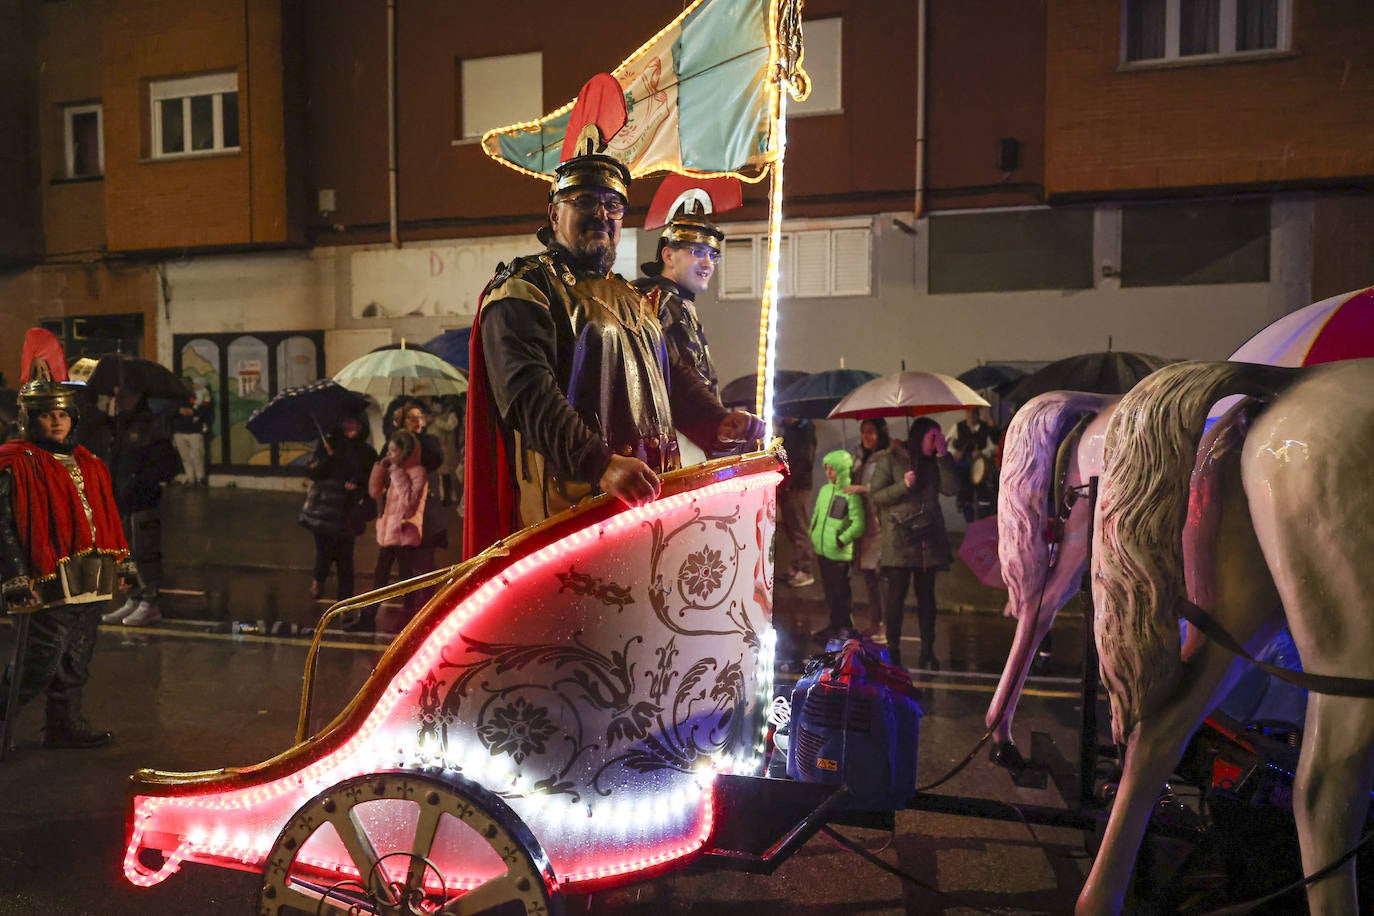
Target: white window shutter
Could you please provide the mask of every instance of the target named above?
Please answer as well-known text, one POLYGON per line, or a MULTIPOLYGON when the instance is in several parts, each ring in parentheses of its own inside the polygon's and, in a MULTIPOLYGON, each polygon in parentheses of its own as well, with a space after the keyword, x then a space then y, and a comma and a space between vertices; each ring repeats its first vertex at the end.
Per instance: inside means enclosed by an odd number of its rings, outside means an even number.
POLYGON ((830 248, 830 230, 808 230, 794 233, 795 282, 794 295, 801 298, 829 296, 830 248))
POLYGON ((721 265, 721 281, 720 294, 722 298, 755 298, 760 296, 756 281, 756 272, 755 238, 751 236, 726 238, 721 265))
POLYGON ((831 241, 832 260, 831 265, 831 291, 834 296, 871 295, 871 230, 867 228, 833 229, 831 241))

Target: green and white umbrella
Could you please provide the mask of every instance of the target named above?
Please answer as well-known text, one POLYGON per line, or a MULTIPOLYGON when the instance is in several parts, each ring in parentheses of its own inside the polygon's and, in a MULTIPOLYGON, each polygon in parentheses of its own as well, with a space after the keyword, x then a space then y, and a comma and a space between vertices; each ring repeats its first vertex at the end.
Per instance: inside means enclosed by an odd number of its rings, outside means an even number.
POLYGON ((442 359, 425 351, 402 346, 401 348, 381 349, 367 354, 349 363, 334 376, 334 380, 346 388, 369 395, 384 404, 388 399, 403 395, 430 397, 464 394, 468 388, 468 380, 463 372, 442 359))

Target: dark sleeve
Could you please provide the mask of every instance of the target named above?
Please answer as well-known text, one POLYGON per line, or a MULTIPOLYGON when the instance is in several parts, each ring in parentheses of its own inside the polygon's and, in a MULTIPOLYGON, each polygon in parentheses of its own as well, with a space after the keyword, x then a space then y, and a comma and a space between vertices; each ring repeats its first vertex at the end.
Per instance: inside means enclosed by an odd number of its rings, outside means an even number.
POLYGON ((669 367, 669 397, 675 427, 709 455, 716 448, 719 425, 729 412, 721 403, 718 397, 669 340, 667 348, 669 367))
POLYGON ((876 465, 870 484, 870 497, 875 505, 885 509, 890 509, 908 498, 911 491, 906 485, 903 477, 894 478, 893 462, 884 458, 876 465))
POLYGON ((483 306, 480 322, 483 352, 490 387, 499 413, 508 425, 519 430, 527 445, 544 456, 554 472, 563 478, 596 484, 611 459, 611 451, 602 438, 585 424, 569 402, 555 376, 556 354, 554 322, 548 309, 537 303, 508 297, 483 306))
POLYGON ((426 472, 432 472, 438 469, 443 463, 443 451, 441 443, 437 437, 428 433, 422 433, 420 437, 421 453, 421 465, 426 472))
POLYGON ((183 471, 179 455, 170 439, 159 436, 149 443, 140 456, 139 466, 135 470, 136 485, 141 489, 155 488, 159 484, 171 480, 183 471))
POLYGON ((307 466, 306 471, 307 477, 312 480, 321 480, 329 477, 333 468, 335 457, 326 450, 325 445, 322 441, 317 445, 307 466))
POLYGON ((947 455, 937 457, 936 462, 938 470, 938 486, 939 492, 947 496, 955 495, 960 487, 953 459, 947 455))
POLYGON ((7 469, 0 471, 0 586, 6 600, 15 600, 27 593, 30 587, 27 553, 19 536, 13 513, 12 499, 14 480, 11 472, 7 469))

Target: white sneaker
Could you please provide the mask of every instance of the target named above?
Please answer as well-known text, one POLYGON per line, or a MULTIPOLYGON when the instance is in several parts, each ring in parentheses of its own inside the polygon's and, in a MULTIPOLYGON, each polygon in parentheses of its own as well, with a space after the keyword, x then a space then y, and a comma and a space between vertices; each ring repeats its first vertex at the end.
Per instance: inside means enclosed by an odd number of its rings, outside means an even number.
POLYGON ((135 611, 139 604, 139 600, 132 598, 128 598, 125 603, 115 610, 105 614, 101 618, 102 622, 112 624, 121 623, 135 611))
POLYGON ((140 601, 135 611, 123 619, 123 625, 135 627, 146 626, 160 622, 163 618, 161 611, 157 606, 147 601, 140 601))

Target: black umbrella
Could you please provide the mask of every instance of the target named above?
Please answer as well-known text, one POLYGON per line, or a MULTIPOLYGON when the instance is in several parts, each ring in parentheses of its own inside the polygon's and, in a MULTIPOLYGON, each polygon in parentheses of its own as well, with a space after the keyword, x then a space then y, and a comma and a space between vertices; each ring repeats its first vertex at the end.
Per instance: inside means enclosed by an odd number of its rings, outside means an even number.
POLYGON ((327 431, 335 428, 344 417, 356 414, 367 407, 368 397, 346 388, 332 379, 326 379, 301 386, 284 389, 267 403, 252 413, 245 424, 249 432, 261 443, 300 442, 319 436, 324 437, 327 431))
POLYGON ((1019 380, 1027 374, 1024 370, 1003 364, 984 364, 976 366, 957 376, 957 379, 977 391, 992 390, 1004 395, 1019 380))
POLYGON ((191 392, 182 380, 166 367, 151 360, 116 353, 102 356, 87 381, 88 390, 100 394, 113 395, 115 387, 127 391, 136 391, 151 398, 182 400, 191 397, 191 392))
POLYGON ((1103 351, 1076 355, 1052 363, 1022 378, 1005 396, 1007 400, 1023 403, 1040 394, 1057 390, 1080 391, 1106 394, 1125 394, 1138 382, 1158 369, 1177 360, 1133 352, 1103 351))
MULTIPOLYGON (((751 411, 756 407, 757 387, 757 374, 751 374, 733 380, 721 388, 719 394, 722 404, 728 407, 740 407, 751 411)), ((774 391, 779 392, 808 375, 807 372, 779 369, 774 371, 774 391)))
POLYGON ((878 377, 878 373, 849 369, 837 369, 813 373, 788 386, 776 395, 775 412, 780 416, 804 419, 825 419, 833 408, 848 394, 861 385, 878 377))

